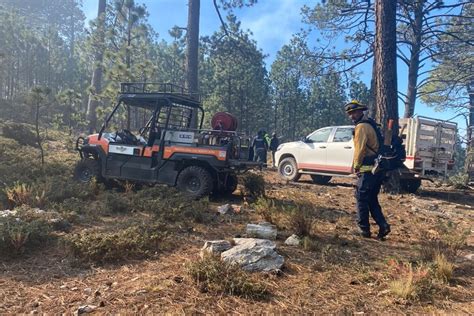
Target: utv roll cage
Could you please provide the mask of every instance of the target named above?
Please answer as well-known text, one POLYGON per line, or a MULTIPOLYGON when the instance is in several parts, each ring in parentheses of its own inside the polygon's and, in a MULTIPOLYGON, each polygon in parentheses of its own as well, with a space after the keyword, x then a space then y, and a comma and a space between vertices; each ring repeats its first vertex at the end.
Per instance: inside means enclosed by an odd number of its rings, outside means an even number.
POLYGON ((129 106, 145 108, 154 111, 154 114, 147 124, 154 122, 157 117, 157 122, 161 127, 184 128, 189 128, 194 115, 199 111, 201 115, 198 129, 202 129, 204 117, 204 111, 201 105, 201 97, 199 93, 193 93, 186 89, 177 85, 169 83, 143 82, 134 82, 132 83, 121 83, 120 93, 117 99, 117 102, 112 111, 107 117, 99 132, 99 139, 101 138, 104 131, 117 110, 123 103, 129 106))

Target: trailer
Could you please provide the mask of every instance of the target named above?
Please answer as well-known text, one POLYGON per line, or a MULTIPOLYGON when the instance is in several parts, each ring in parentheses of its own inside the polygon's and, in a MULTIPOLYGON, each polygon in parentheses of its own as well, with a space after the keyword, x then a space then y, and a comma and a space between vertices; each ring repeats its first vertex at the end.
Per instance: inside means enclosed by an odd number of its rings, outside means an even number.
POLYGON ((407 168, 418 173, 423 176, 438 176, 447 177, 449 170, 453 170, 454 162, 454 157, 457 129, 457 123, 450 121, 446 121, 420 116, 412 118, 404 118, 399 120, 400 134, 403 140, 407 154, 405 164, 407 168))

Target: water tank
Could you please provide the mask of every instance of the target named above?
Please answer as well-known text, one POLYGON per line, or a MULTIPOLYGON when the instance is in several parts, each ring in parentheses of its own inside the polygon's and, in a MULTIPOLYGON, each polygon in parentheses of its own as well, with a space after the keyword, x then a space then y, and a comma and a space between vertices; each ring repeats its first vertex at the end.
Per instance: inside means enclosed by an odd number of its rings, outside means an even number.
POLYGON ((217 130, 236 131, 238 126, 238 122, 236 117, 231 114, 227 112, 218 112, 212 117, 211 124, 212 129, 217 130))

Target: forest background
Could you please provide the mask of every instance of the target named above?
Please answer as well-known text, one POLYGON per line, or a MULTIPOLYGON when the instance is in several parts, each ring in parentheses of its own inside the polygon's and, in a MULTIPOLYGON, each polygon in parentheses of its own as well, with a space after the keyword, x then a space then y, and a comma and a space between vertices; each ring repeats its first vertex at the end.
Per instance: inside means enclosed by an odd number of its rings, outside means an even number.
MULTIPOLYGON (((240 122, 239 131, 251 136, 260 128, 276 132, 285 140, 294 140, 320 127, 348 123, 342 109, 343 104, 350 99, 357 99, 364 103, 371 103, 372 40, 374 35, 373 4, 369 1, 302 1, 296 0, 274 1, 210 1, 201 2, 201 27, 199 47, 199 87, 208 121, 214 112, 225 110, 235 114, 240 122)), ((87 111, 91 99, 98 101, 96 129, 114 102, 120 82, 135 81, 185 83, 187 1, 156 1, 108 0, 102 25, 97 17, 97 0, 53 0, 49 1, 13 0, 0 0, 0 117, 23 122, 34 122, 37 106, 42 126, 84 132, 91 123, 87 111), (98 66, 103 72, 100 92, 91 85, 92 74, 98 66), (98 51, 103 54, 102 63, 96 62, 98 51)), ((399 105, 401 116, 424 115, 457 121, 460 128, 460 144, 468 142, 467 126, 472 125, 472 108, 469 96, 473 79, 472 65, 473 51, 473 6, 470 1, 408 0, 399 1, 397 17, 399 105)))

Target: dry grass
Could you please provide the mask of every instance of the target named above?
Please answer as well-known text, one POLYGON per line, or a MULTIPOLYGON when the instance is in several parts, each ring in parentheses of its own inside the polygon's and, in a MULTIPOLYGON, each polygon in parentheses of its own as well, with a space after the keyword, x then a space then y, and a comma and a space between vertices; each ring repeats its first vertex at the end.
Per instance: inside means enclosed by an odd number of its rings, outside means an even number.
POLYGON ((448 261, 446 257, 442 254, 437 254, 434 261, 434 276, 439 280, 446 283, 450 282, 453 276, 454 268, 454 264, 448 261))
POLYGON ((27 205, 33 207, 44 207, 46 204, 46 196, 45 191, 36 192, 31 185, 26 184, 17 182, 13 185, 4 189, 10 209, 18 206, 27 205))
POLYGON ((402 263, 394 261, 391 264, 392 272, 394 279, 389 284, 389 289, 395 296, 404 300, 412 300, 419 299, 421 295, 428 295, 431 288, 431 280, 430 269, 424 265, 419 265, 414 268, 412 264, 404 262, 402 263))
MULTIPOLYGON (((443 212, 443 216, 411 211, 411 206, 438 202, 442 197, 433 190, 430 197, 401 196, 395 197, 380 196, 384 212, 394 228, 386 242, 358 238, 352 235, 354 224, 354 200, 350 183, 335 179, 330 186, 313 185, 305 175, 299 183, 285 183, 270 171, 263 172, 267 197, 249 206, 241 196, 197 201, 187 201, 176 191, 162 186, 137 188, 129 186, 118 188, 119 192, 105 189, 103 185, 96 183, 86 187, 70 182, 72 166, 78 157, 63 140, 48 144, 56 149, 47 154, 45 168, 38 166, 36 149, 20 147, 16 141, 0 137, 0 145, 10 150, 0 153, 1 188, 11 187, 17 182, 31 186, 33 193, 45 191, 45 210, 55 210, 74 224, 69 232, 51 232, 49 236, 68 240, 73 236, 83 236, 81 251, 77 257, 95 264, 89 265, 73 265, 62 243, 39 243, 42 252, 26 252, 26 256, 12 260, 0 255, 0 263, 3 271, 0 290, 0 313, 29 313, 33 311, 49 314, 75 313, 78 306, 87 304, 102 305, 96 312, 103 314, 131 313, 144 314, 187 314, 234 313, 303 314, 316 310, 320 313, 351 314, 357 313, 376 314, 434 314, 469 313, 473 310, 474 288, 471 270, 466 262, 455 258, 466 251, 465 245, 472 245, 472 236, 456 234, 472 227, 471 213, 443 212), (247 274, 233 267, 223 267, 219 261, 206 264, 196 261, 200 249, 206 240, 225 239, 242 234, 247 223, 260 221, 262 217, 278 226, 280 236, 288 236, 300 227, 311 236, 304 237, 301 247, 285 246, 282 239, 277 239, 277 251, 285 257, 285 266, 282 277, 268 274, 247 274), (433 248, 422 263, 414 261, 419 259, 417 246, 427 241, 425 231, 432 231, 433 248), (244 205, 240 213, 221 216, 212 210, 226 202, 244 205), (386 258, 396 258, 400 271, 387 274, 386 258), (451 285, 442 280, 449 280, 449 262, 456 262, 456 273, 451 285), (291 212, 307 204, 306 216, 291 212), (157 222, 164 226, 150 231, 145 228, 157 222), (446 260, 435 264, 437 253, 444 255, 446 260), (192 262, 195 273, 189 274, 186 262, 192 262), (143 235, 160 232, 157 240, 143 235), (131 227, 135 228, 134 234, 120 234, 131 227), (441 222, 447 229, 439 228, 441 222), (449 254, 439 250, 449 249, 449 254), (308 221, 313 221, 311 230, 308 221), (102 262, 116 262, 111 265, 102 262)), ((470 204, 473 194, 459 196, 457 204, 470 204)), ((6 207, 7 197, 3 189, 0 193, 0 202, 6 207)), ((16 245, 21 245, 25 237, 14 236, 16 245)), ((442 208, 455 207, 447 198, 442 208)))

